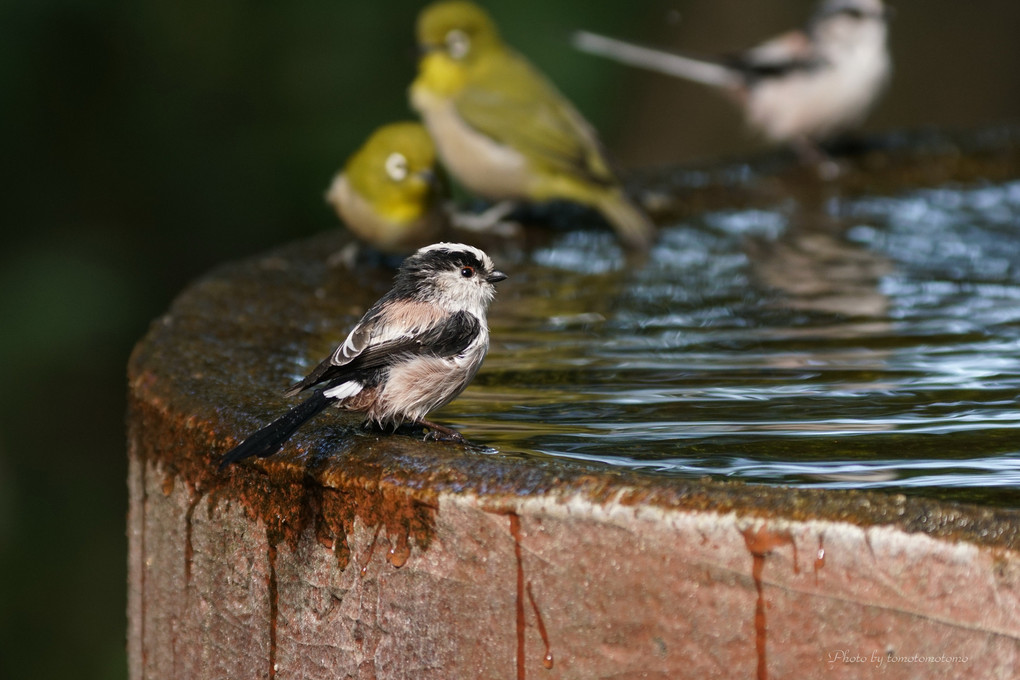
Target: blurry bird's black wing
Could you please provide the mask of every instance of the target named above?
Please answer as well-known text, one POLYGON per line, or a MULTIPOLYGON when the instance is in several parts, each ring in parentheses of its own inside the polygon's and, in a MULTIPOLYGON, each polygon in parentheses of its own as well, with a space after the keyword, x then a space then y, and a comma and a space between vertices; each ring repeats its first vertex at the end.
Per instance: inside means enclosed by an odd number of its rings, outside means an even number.
POLYGON ((721 62, 743 74, 750 86, 759 80, 784 76, 796 72, 815 70, 827 63, 818 53, 809 36, 804 31, 791 31, 743 52, 722 57, 721 62))

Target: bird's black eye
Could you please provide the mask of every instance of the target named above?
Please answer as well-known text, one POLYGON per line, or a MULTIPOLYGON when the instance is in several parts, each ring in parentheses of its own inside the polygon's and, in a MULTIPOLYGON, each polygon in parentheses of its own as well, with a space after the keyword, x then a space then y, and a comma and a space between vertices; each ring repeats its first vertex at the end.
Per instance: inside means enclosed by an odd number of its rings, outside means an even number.
POLYGON ((474 268, 469 266, 464 266, 460 271, 461 275, 466 278, 469 278, 473 276, 475 272, 474 268))

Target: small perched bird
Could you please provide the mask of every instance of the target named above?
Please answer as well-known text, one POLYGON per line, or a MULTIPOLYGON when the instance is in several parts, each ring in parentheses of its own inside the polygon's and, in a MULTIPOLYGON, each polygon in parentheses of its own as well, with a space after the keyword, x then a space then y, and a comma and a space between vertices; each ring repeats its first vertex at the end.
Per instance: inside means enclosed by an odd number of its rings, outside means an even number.
POLYGON ((628 200, 605 159, 594 130, 568 100, 527 60, 504 44, 492 19, 476 5, 462 0, 447 0, 427 6, 418 16, 417 39, 421 54, 418 76, 410 88, 411 101, 431 134, 444 165, 469 190, 489 199, 534 201, 568 200, 595 208, 608 220, 626 246, 644 250, 651 245, 655 230, 646 215, 628 200))
POLYGON ((873 105, 887 82, 891 69, 887 43, 887 12, 881 0, 823 0, 804 30, 791 31, 735 56, 717 61, 706 61, 636 45, 584 31, 575 34, 574 43, 577 48, 624 63, 715 86, 731 93, 744 110, 749 125, 774 143, 790 143, 807 156, 817 158, 817 143, 860 123, 873 105))
POLYGON ((427 244, 434 242, 448 224, 443 204, 444 199, 437 176, 435 147, 428 133, 420 123, 407 121, 389 124, 377 129, 347 161, 342 171, 336 175, 326 195, 327 200, 355 236, 385 254, 406 255, 427 244))
POLYGON ((422 248, 404 261, 397 273, 393 288, 371 307, 337 349, 302 380, 291 386, 285 394, 290 397, 315 387, 309 398, 249 437, 222 457, 220 467, 253 456, 266 457, 278 451, 300 426, 328 406, 364 414, 366 422, 380 428, 396 428, 407 421, 430 429, 429 438, 464 441, 459 432, 424 419, 429 412, 447 404, 462 392, 478 371, 490 344, 486 312, 495 292, 494 284, 507 278, 483 251, 465 244, 439 243, 422 248))

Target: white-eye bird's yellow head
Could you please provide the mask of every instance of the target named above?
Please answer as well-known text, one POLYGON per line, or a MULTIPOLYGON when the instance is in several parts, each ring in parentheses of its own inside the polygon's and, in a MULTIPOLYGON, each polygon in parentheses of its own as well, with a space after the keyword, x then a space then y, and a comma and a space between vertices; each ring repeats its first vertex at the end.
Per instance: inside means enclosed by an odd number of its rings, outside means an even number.
POLYGON ((498 53, 503 46, 497 27, 489 15, 477 5, 464 0, 442 0, 426 7, 419 14, 416 31, 418 46, 422 54, 419 66, 421 75, 428 80, 430 88, 438 92, 451 92, 459 88, 467 75, 467 71, 489 56, 498 53))
POLYGON ((468 62, 484 54, 487 50, 501 45, 500 37, 495 24, 487 13, 476 5, 465 0, 444 0, 428 6, 419 13, 417 28, 417 38, 420 49, 426 53, 438 51, 446 54, 449 58, 457 61, 468 62))
POLYGON ((420 123, 408 121, 389 124, 379 128, 370 137, 348 160, 342 172, 336 176, 326 195, 327 200, 352 232, 377 248, 386 252, 401 253, 432 241, 445 225, 443 209, 444 187, 436 162, 436 150, 430 135, 420 123))
POLYGON ((404 222, 416 219, 426 212, 436 198, 436 151, 430 136, 421 124, 414 122, 399 122, 383 126, 376 130, 358 151, 353 154, 345 165, 344 172, 352 188, 362 197, 368 201, 380 216, 390 220, 404 222))

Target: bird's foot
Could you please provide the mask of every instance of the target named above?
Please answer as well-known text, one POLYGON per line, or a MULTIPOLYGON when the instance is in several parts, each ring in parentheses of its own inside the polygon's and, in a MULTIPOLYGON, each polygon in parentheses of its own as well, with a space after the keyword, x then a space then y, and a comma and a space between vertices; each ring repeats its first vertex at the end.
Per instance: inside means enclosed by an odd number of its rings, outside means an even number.
POLYGON ((425 441, 433 440, 434 441, 449 441, 458 443, 467 444, 467 440, 460 433, 453 429, 426 420, 422 420, 417 423, 423 426, 429 430, 424 437, 425 441))
POLYGON ((837 180, 843 172, 843 168, 836 160, 828 159, 817 164, 815 167, 819 177, 822 181, 829 182, 837 180))
POLYGON ((328 256, 327 261, 327 265, 332 268, 338 268, 353 269, 362 250, 360 243, 356 241, 352 241, 342 248, 328 256))
POLYGON ((480 213, 460 212, 450 208, 450 216, 451 224, 457 229, 479 233, 487 233, 505 237, 515 236, 521 229, 520 223, 504 219, 518 206, 515 201, 504 201, 497 203, 480 213))
POLYGON ((836 181, 844 171, 839 162, 834 159, 816 142, 807 138, 801 138, 794 141, 793 146, 795 152, 803 165, 814 169, 819 179, 826 182, 836 181))

